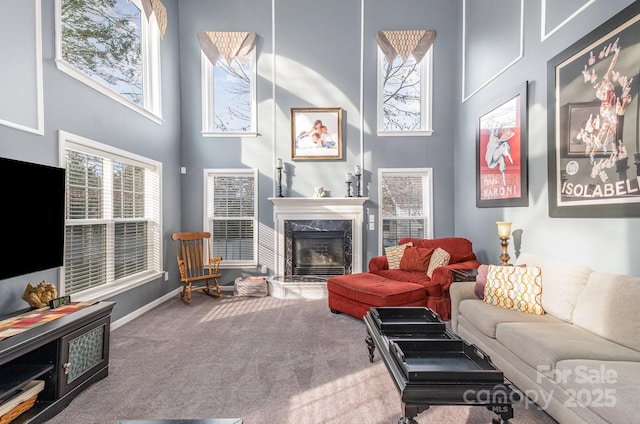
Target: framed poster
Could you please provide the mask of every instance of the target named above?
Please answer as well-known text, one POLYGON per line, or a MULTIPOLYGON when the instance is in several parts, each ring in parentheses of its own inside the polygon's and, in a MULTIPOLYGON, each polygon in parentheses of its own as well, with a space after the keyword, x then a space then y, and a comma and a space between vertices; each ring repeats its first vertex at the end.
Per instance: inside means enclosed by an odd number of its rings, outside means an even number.
POLYGON ((342 108, 291 108, 291 144, 292 160, 342 160, 342 108))
POLYGON ((640 1, 634 3, 552 59, 548 63, 548 167, 549 217, 640 217, 640 162, 638 97, 640 80, 640 1))
POLYGON ((527 155, 527 82, 525 82, 516 93, 507 99, 500 102, 479 118, 477 128, 476 159, 476 207, 497 207, 528 206, 527 155))

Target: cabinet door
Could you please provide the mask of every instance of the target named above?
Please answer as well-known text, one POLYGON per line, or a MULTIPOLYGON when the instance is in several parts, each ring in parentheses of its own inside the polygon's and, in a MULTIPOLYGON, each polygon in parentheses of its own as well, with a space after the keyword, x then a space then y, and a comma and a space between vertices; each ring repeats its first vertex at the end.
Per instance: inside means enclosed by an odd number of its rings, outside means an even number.
POLYGON ((60 361, 61 367, 58 373, 58 386, 59 398, 93 376, 98 372, 108 366, 109 353, 110 317, 107 316, 89 324, 61 338, 60 349, 60 361))

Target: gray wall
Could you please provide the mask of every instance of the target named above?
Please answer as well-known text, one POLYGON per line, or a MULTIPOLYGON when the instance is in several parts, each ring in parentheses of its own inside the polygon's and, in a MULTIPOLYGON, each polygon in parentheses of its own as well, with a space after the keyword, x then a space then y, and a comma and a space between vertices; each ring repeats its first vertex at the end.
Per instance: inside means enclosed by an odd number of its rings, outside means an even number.
MULTIPOLYGON (((598 0, 553 33, 553 29, 588 1, 563 2, 546 0, 547 14, 545 33, 550 34, 541 42, 541 1, 525 1, 524 40, 524 56, 460 105, 455 106, 458 113, 455 134, 455 187, 454 191, 456 234, 470 238, 481 260, 486 263, 499 263, 500 250, 495 221, 513 221, 513 230, 521 230, 521 239, 517 246, 523 252, 551 256, 584 264, 596 270, 625 274, 640 275, 640 264, 635 241, 640 233, 640 218, 550 218, 548 213, 547 164, 547 84, 547 62, 633 2, 628 0, 598 0), (475 159, 476 125, 478 117, 485 113, 496 98, 506 98, 516 92, 520 84, 529 80, 528 124, 529 156, 529 206, 508 208, 475 208, 475 159)), ((483 43, 487 38, 483 32, 492 32, 493 26, 505 22, 519 22, 518 15, 501 15, 498 20, 490 7, 497 2, 482 0, 486 4, 485 13, 473 16, 474 29, 478 31, 466 46, 467 58, 479 57, 487 61, 500 59, 501 43, 483 43)), ((512 238, 509 249, 512 258, 517 255, 512 238)), ((462 29, 462 14, 459 14, 457 27, 462 29)), ((502 41, 510 45, 511 40, 505 36, 502 41)), ((464 77, 458 65, 459 81, 464 77)), ((630 173, 635 173, 635 167, 631 164, 630 173)), ((462 90, 457 82, 458 93, 462 90)))
MULTIPOLYGON (((58 166, 58 130, 62 130, 163 162, 163 194, 164 265, 171 275, 170 281, 153 281, 114 298, 117 302, 113 315, 116 319, 179 287, 175 257, 169 238, 170 233, 180 230, 181 203, 179 166, 180 162, 180 139, 181 127, 180 114, 178 20, 177 0, 163 0, 169 15, 169 26, 165 37, 162 41, 162 66, 163 124, 159 125, 90 88, 58 70, 55 65, 54 1, 42 1, 42 53, 44 100, 44 135, 38 135, 0 125, 0 156, 49 165, 58 166)), ((0 316, 29 306, 20 298, 28 281, 36 284, 43 280, 54 283, 59 281, 55 269, 0 281, 0 316)), ((2 6, 2 13, 12 16, 14 2, 2 6)), ((15 18, 11 23, 16 25, 17 32, 25 20, 15 18)), ((33 261, 38 259, 37 243, 36 239, 33 261)), ((12 65, 11 61, 3 60, 3 66, 12 65)), ((0 93, 1 102, 9 101, 0 93)), ((5 241, 5 248, 10 248, 10 241, 5 241)), ((3 199, 3 205, 8 206, 8 199, 3 199)))
MULTIPOLYGON (((435 236, 454 235, 453 192, 454 185, 453 150, 454 110, 458 100, 451 92, 456 85, 455 74, 459 35, 454 25, 458 7, 455 2, 436 0, 403 0, 400 8, 397 1, 386 0, 366 1, 363 12, 361 0, 324 0, 320 6, 316 1, 276 0, 274 11, 271 2, 248 0, 230 2, 223 0, 193 0, 180 3, 180 24, 182 111, 182 139, 183 165, 189 170, 182 178, 182 201, 187 207, 183 208, 183 227, 188 229, 201 228, 203 219, 202 202, 203 168, 256 168, 260 169, 259 180, 260 262, 273 269, 274 254, 272 205, 268 198, 274 195, 274 164, 276 158, 284 158, 286 172, 284 194, 289 197, 311 197, 315 186, 322 185, 335 197, 345 194, 344 174, 353 171, 356 164, 364 164, 364 195, 371 199, 364 205, 377 217, 377 169, 381 167, 433 167, 435 196, 435 236), (435 29, 438 33, 434 49, 434 134, 430 137, 377 137, 376 132, 376 69, 377 57, 376 32, 385 29, 435 29), (196 36, 197 31, 255 31, 258 35, 258 138, 206 138, 201 135, 200 52, 196 36), (333 161, 291 161, 290 109, 297 107, 343 107, 343 160, 333 161), (362 73, 361 57, 365 58, 362 73)), ((365 231, 364 270, 370 257, 378 254, 377 231, 365 231)), ((224 283, 230 283, 240 271, 227 271, 224 275, 224 283)))
MULTIPOLYGON (((273 269, 272 205, 268 198, 274 196, 274 160, 279 157, 286 159, 286 196, 311 197, 314 185, 324 185, 335 197, 344 195, 344 172, 352 172, 356 164, 364 165, 364 194, 371 199, 364 205, 377 216, 377 169, 383 167, 433 167, 435 237, 456 235, 470 238, 483 263, 498 263, 499 247, 494 221, 509 220, 522 232, 520 250, 577 261, 599 270, 640 275, 640 263, 633 261, 634 249, 631 235, 640 233, 639 219, 553 219, 548 217, 546 147, 546 62, 626 6, 630 0, 598 0, 542 42, 540 35, 541 1, 547 2, 548 32, 586 1, 561 2, 548 0, 525 1, 524 56, 497 77, 483 84, 492 69, 469 76, 462 74, 462 28, 463 0, 366 0, 339 0, 275 0, 275 9, 265 0, 163 0, 168 10, 169 24, 162 46, 162 84, 164 123, 159 126, 58 71, 54 63, 54 18, 52 1, 42 1, 44 96, 44 136, 0 125, 0 156, 57 166, 57 130, 64 130, 163 162, 163 200, 164 266, 169 272, 169 282, 157 280, 116 297, 116 319, 179 287, 173 250, 168 238, 172 231, 202 229, 203 168, 259 168, 260 261, 273 269), (434 134, 429 137, 377 137, 376 132, 376 32, 382 29, 436 29, 434 49, 434 134), (258 138, 205 138, 201 136, 200 52, 196 36, 197 31, 254 31, 258 33, 258 138), (475 128, 477 119, 495 99, 506 96, 526 79, 529 83, 529 207, 477 209, 475 205, 475 128), (340 161, 290 161, 290 112, 291 107, 336 107, 344 108, 344 159, 340 161), (462 103, 462 78, 474 94, 462 103), (187 167, 187 173, 180 176, 180 166, 187 167)), ((465 49, 465 59, 483 65, 494 59, 493 66, 508 60, 514 45, 507 37, 518 17, 505 15, 513 12, 511 7, 495 10, 500 1, 474 0, 486 3, 484 7, 475 6, 469 27, 475 34, 465 49), (502 36, 496 39, 493 27, 500 26, 502 36)), ((27 282, 58 281, 54 270, 0 281, 0 315, 26 307, 20 297, 27 282)), ((364 269, 371 257, 378 254, 377 232, 365 231, 364 269)), ((224 283, 230 283, 240 270, 225 271, 224 283)), ((3 6, 3 13, 12 14, 15 0, 3 6)), ((515 256, 513 243, 509 252, 515 256)))

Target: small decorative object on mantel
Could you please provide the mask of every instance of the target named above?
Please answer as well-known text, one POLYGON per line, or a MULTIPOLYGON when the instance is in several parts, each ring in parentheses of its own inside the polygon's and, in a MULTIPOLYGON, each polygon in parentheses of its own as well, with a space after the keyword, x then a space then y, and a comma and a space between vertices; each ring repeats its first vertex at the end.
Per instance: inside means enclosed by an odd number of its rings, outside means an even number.
POLYGON ((284 197, 283 193, 282 192, 282 173, 284 166, 283 167, 283 162, 281 158, 276 159, 277 180, 277 197, 284 197))
POLYGON ((353 177, 352 173, 348 172, 346 174, 345 180, 347 187, 347 192, 345 197, 353 197, 351 192, 351 188, 353 177))
POLYGON ((325 195, 324 187, 322 186, 318 186, 314 188, 314 197, 319 198, 324 197, 325 195))
POLYGON ((355 167, 356 187, 356 197, 362 197, 362 170, 360 165, 356 165, 355 167))
POLYGON ((43 281, 36 286, 34 286, 29 282, 23 293, 22 298, 24 300, 34 309, 49 307, 49 301, 57 297, 57 291, 54 285, 43 280, 43 281))

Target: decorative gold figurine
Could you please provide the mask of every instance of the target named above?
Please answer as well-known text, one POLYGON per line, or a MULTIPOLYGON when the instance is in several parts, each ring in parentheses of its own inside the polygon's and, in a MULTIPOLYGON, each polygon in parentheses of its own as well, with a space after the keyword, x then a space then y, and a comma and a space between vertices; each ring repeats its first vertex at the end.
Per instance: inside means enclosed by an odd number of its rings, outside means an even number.
POLYGON ((36 286, 34 286, 29 282, 21 298, 26 301, 33 308, 41 308, 49 306, 49 301, 57 297, 57 291, 54 285, 43 280, 43 281, 36 286))

